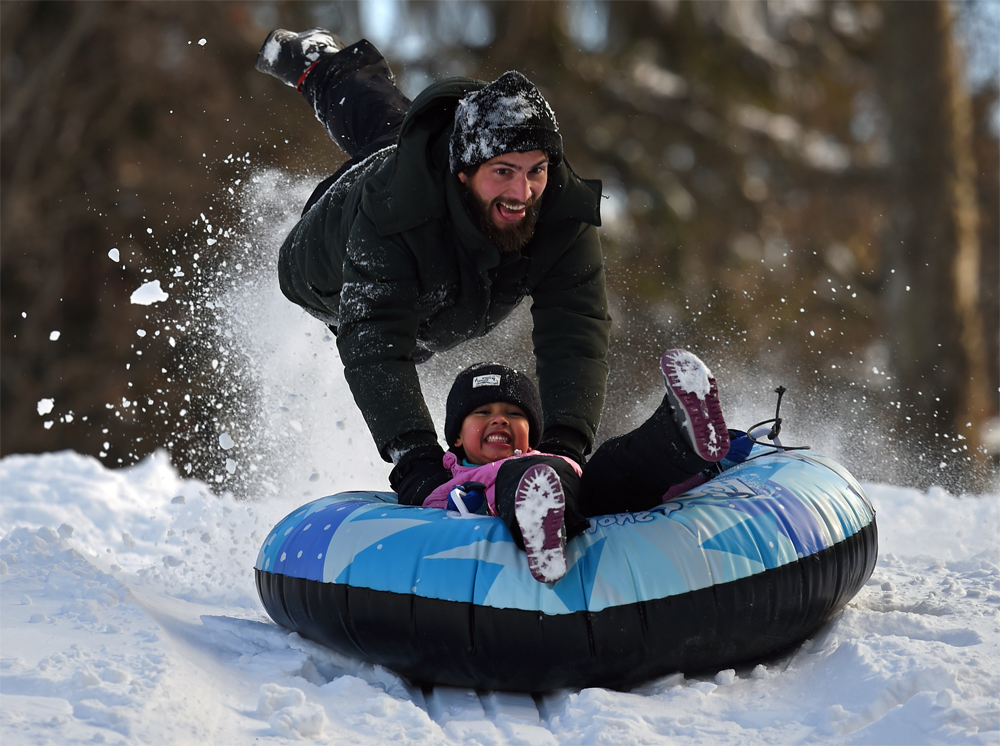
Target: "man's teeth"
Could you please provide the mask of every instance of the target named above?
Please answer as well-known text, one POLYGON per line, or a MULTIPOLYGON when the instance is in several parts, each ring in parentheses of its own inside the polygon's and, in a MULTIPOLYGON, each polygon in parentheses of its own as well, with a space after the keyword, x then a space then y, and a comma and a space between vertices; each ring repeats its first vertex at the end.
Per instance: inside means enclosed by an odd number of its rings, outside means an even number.
POLYGON ((525 208, 525 204, 514 204, 499 202, 500 207, 510 212, 522 212, 525 208))

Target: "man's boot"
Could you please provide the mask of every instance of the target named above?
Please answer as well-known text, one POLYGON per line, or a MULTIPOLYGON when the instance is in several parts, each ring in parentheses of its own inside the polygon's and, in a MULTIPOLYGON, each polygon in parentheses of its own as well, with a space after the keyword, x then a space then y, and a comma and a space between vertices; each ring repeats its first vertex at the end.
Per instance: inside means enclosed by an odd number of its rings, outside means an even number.
POLYGON ((345 45, 338 37, 323 29, 316 28, 298 33, 282 29, 276 29, 270 33, 259 51, 255 65, 256 69, 277 78, 286 84, 299 90, 309 71, 323 56, 338 53, 345 45))

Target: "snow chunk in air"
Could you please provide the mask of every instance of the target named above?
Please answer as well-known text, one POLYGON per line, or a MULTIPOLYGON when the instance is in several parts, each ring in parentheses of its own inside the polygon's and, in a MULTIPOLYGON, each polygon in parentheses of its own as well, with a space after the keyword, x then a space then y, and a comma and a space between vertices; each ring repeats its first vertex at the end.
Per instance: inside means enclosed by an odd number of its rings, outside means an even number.
POLYGON ((161 288, 159 279, 145 283, 132 294, 130 298, 131 303, 139 305, 149 305, 166 300, 169 296, 161 288))

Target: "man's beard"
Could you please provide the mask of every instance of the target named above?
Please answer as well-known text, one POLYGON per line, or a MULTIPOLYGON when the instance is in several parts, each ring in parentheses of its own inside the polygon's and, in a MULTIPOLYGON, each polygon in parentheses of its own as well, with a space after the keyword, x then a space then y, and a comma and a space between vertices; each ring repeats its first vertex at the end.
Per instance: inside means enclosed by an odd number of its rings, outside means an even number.
POLYGON ((463 202, 469 214, 480 231, 503 253, 516 253, 528 243, 533 235, 541 198, 541 195, 530 199, 525 203, 525 213, 521 220, 506 227, 500 227, 493 220, 492 216, 496 207, 496 203, 500 201, 499 197, 488 203, 478 196, 469 185, 460 181, 459 184, 463 202))

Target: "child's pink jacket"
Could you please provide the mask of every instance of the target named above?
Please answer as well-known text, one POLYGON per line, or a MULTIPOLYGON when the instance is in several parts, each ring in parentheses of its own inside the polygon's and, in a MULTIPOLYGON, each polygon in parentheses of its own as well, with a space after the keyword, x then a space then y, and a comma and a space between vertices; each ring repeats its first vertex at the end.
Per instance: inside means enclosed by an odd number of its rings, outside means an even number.
MULTIPOLYGON (((430 493, 422 503, 422 507, 447 509, 448 495, 453 488, 466 482, 473 481, 480 482, 486 486, 486 497, 492 514, 496 515, 494 492, 498 469, 507 461, 525 456, 548 455, 535 450, 531 450, 523 454, 503 459, 483 465, 465 466, 460 464, 456 455, 448 450, 443 457, 443 465, 452 472, 453 479, 440 486, 430 493)), ((571 465, 578 475, 582 473, 582 469, 573 459, 561 457, 571 465)))

